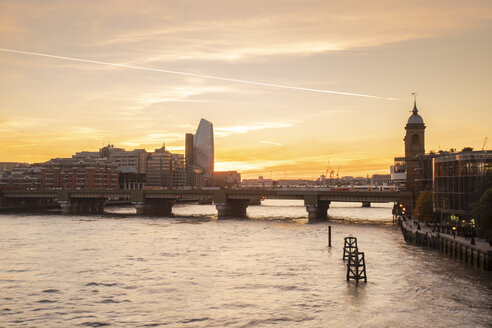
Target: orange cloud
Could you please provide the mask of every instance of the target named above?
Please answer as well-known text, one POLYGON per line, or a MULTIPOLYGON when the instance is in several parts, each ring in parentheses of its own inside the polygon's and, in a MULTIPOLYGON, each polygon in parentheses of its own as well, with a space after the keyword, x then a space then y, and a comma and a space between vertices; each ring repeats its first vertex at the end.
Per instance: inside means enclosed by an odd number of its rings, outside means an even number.
POLYGON ((282 1, 282 6, 270 1, 219 1, 212 4, 202 1, 169 2, 152 1, 144 5, 136 1, 105 2, 45 1, 42 6, 33 1, 0 1, 0 36, 2 47, 153 68, 161 67, 186 72, 311 89, 341 91, 403 99, 397 102, 305 92, 293 89, 267 88, 263 85, 246 84, 114 67, 0 53, 0 156, 3 160, 36 162, 59 156, 69 156, 79 150, 95 150, 109 142, 120 147, 153 149, 165 145, 177 152, 183 151, 185 133, 193 132, 202 116, 215 124, 217 169, 238 169, 246 176, 276 174, 280 177, 316 177, 326 170, 329 162, 343 174, 362 175, 387 171, 394 157, 403 154, 403 128, 412 105, 411 92, 419 92, 419 108, 427 126, 427 149, 469 146, 479 148, 490 129, 490 61, 492 46, 487 40, 490 35, 492 3, 480 1, 439 1, 429 2, 359 1, 348 3, 325 1, 282 1))

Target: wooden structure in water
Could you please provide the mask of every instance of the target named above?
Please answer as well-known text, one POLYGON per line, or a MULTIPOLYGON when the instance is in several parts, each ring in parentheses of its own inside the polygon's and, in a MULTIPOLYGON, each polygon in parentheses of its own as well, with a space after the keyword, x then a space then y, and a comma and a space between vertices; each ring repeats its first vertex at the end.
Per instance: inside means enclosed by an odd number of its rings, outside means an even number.
POLYGON ((358 238, 350 236, 344 238, 343 260, 348 259, 347 266, 347 274, 346 276, 347 280, 353 279, 357 282, 362 279, 367 282, 366 268, 365 263, 365 259, 364 252, 358 252, 357 239, 358 238))
POLYGON ((357 251, 357 238, 355 237, 350 236, 344 238, 344 243, 343 260, 348 259, 349 259, 350 252, 351 253, 357 251))
POLYGON ((367 282, 367 279, 365 261, 364 252, 360 252, 356 251, 349 254, 347 266, 347 280, 353 279, 357 281, 364 279, 365 282, 367 282))

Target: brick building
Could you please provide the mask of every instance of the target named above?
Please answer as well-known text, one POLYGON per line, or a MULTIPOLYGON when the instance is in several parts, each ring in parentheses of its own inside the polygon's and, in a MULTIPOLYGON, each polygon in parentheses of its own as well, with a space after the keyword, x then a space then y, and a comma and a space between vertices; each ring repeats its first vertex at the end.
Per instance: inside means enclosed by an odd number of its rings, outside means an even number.
POLYGON ((119 189, 118 178, 118 169, 117 165, 105 159, 97 158, 99 159, 87 158, 83 159, 79 158, 57 158, 38 165, 41 167, 41 188, 46 189, 119 189))

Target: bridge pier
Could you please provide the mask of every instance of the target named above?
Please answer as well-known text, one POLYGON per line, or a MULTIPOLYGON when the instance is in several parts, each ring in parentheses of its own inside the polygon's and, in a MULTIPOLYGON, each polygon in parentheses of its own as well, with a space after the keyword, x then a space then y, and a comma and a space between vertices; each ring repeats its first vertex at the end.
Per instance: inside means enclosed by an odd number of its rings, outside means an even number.
POLYGON ((173 199, 147 198, 140 202, 135 202, 135 206, 138 215, 166 216, 172 216, 172 208, 175 202, 173 199))
POLYGON ((328 215, 327 217, 327 212, 330 206, 331 202, 329 201, 317 201, 317 204, 306 204, 306 201, 305 203, 306 209, 308 213, 308 217, 309 223, 313 223, 323 221, 327 221, 328 215))
POLYGON ((363 201, 362 203, 362 207, 366 208, 371 207, 371 203, 368 201, 363 201))
POLYGON ((104 208, 105 198, 72 198, 69 200, 61 200, 58 202, 61 208, 63 214, 104 214, 104 208))
POLYGON ((257 198, 253 199, 250 199, 249 201, 249 205, 261 205, 261 198, 257 198))
POLYGON ((34 197, 0 197, 0 208, 4 209, 19 210, 32 210, 36 209, 47 208, 50 204, 49 199, 34 197))
POLYGON ((218 218, 237 217, 246 217, 246 210, 250 202, 248 199, 242 200, 244 199, 229 199, 224 202, 219 202, 221 203, 216 202, 216 208, 218 212, 218 218))

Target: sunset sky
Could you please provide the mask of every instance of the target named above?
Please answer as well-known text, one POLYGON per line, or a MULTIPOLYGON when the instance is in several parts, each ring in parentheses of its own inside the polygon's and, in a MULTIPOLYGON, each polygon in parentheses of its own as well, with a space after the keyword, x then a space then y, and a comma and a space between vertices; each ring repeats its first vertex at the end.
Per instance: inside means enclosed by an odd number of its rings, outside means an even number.
POLYGON ((150 151, 164 145, 173 152, 183 153, 185 133, 195 131, 202 117, 214 123, 216 170, 239 170, 244 178, 268 177, 279 178, 316 178, 330 166, 342 175, 360 175, 388 173, 394 157, 403 155, 404 127, 413 106, 412 92, 416 92, 419 111, 426 124, 426 150, 472 147, 481 149, 485 136, 492 137, 492 1, 486 1, 234 1, 99 1, 1 1, 0 6, 0 114, 0 161, 41 162, 56 157, 69 157, 77 151, 96 150, 109 143, 128 149, 144 148, 150 151), (148 68, 303 88, 377 96, 367 97, 274 87, 209 78, 19 53, 12 50, 148 68))

